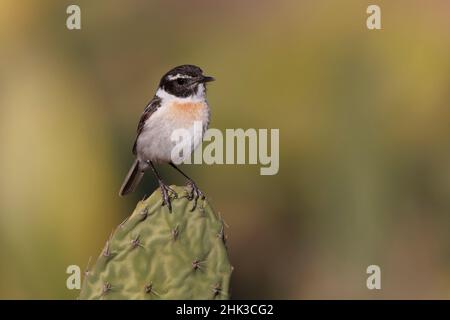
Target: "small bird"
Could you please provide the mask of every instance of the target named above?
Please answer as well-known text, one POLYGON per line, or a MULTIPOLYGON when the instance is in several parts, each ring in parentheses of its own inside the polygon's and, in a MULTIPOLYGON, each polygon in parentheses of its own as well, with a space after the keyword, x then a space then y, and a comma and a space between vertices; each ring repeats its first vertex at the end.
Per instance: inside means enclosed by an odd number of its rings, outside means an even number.
MULTIPOLYGON (((162 77, 155 95, 147 105, 140 119, 137 129, 137 134, 132 151, 136 158, 121 187, 119 195, 123 196, 134 191, 148 168, 152 170, 159 184, 163 199, 163 205, 167 205, 170 212, 172 208, 170 194, 176 198, 176 192, 164 183, 156 169, 154 164, 168 163, 186 178, 191 189, 189 197, 194 203, 192 210, 196 208, 198 197, 205 197, 193 180, 177 167, 172 160, 172 150, 175 144, 171 139, 173 131, 179 129, 193 130, 194 122, 201 122, 202 126, 201 138, 207 129, 210 119, 210 110, 206 98, 206 83, 214 81, 213 77, 203 75, 203 70, 194 65, 181 65, 170 70, 162 77)), ((193 152, 200 144, 202 139, 193 139, 189 150, 193 152)))

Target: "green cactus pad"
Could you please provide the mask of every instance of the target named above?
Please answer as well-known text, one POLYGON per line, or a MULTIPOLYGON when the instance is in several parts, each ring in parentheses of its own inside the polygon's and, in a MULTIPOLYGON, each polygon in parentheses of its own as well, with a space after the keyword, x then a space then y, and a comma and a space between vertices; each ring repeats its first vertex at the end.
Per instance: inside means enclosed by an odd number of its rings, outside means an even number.
POLYGON ((178 193, 178 199, 172 199, 172 210, 171 214, 166 206, 162 206, 162 197, 158 188, 148 199, 139 202, 131 216, 118 227, 107 242, 94 267, 86 272, 79 299, 228 299, 230 278, 232 271, 225 244, 224 224, 221 218, 215 214, 207 200, 199 199, 196 210, 190 211, 194 202, 188 200, 188 191, 184 187, 170 186, 178 193))

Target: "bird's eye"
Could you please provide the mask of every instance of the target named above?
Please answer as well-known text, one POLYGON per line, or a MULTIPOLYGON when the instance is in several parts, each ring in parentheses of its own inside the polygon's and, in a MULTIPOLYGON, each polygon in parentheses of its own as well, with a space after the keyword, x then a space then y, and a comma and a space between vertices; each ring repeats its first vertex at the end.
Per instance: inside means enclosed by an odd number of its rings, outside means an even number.
POLYGON ((182 78, 178 78, 176 81, 178 85, 184 85, 186 83, 186 79, 182 78))

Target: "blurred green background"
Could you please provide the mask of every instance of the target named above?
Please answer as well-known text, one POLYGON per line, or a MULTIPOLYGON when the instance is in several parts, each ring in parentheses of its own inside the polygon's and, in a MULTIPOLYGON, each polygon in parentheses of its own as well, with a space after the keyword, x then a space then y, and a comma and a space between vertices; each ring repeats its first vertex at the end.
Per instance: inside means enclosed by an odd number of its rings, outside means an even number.
MULTIPOLYGON (((134 208, 136 202, 157 187, 150 174, 134 196, 119 199, 118 189, 133 159, 131 149, 139 116, 156 89, 160 76, 171 67, 186 63, 196 64, 218 80, 209 87, 208 99, 212 108, 212 128, 280 128, 280 172, 274 176, 259 176, 259 166, 244 165, 184 166, 206 193, 227 222, 231 260, 235 268, 232 286, 233 298, 309 299, 314 298, 450 298, 450 1, 261 1, 115 1, 23 1, 1 0, 0 5, 0 251, 0 298, 74 299, 79 292, 66 289, 66 266, 77 263, 84 270, 90 256, 96 258, 110 233, 134 208), (382 31, 369 31, 366 27, 367 5, 379 4, 382 11, 382 31), (382 291, 366 289, 366 268, 373 263, 382 267, 382 291), (66 30, 67 5, 76 3, 81 7, 82 30, 66 30)), ((168 183, 185 183, 171 168, 161 168, 168 183)))

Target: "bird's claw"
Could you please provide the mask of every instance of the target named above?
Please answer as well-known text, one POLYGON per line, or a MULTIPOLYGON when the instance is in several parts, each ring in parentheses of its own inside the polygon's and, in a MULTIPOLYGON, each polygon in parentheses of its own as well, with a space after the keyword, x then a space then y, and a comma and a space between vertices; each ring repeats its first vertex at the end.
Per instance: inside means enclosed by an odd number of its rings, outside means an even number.
POLYGON ((205 197, 203 193, 191 179, 187 184, 190 188, 190 192, 188 193, 188 197, 187 197, 189 201, 194 200, 193 206, 192 207, 190 211, 194 211, 197 206, 197 203, 199 198, 203 200, 205 197))
POLYGON ((163 206, 166 205, 168 206, 169 212, 172 212, 171 197, 171 193, 173 197, 173 198, 177 198, 178 196, 176 192, 171 188, 165 184, 161 181, 159 183, 163 200, 163 206))

